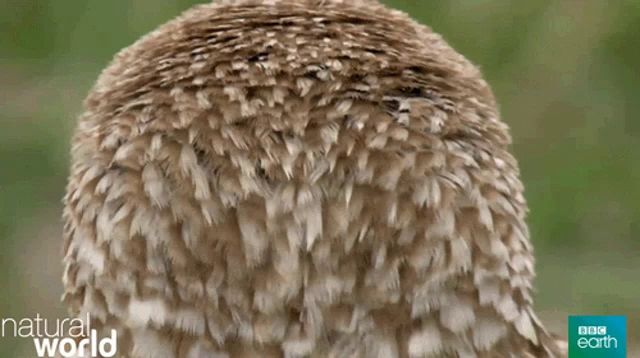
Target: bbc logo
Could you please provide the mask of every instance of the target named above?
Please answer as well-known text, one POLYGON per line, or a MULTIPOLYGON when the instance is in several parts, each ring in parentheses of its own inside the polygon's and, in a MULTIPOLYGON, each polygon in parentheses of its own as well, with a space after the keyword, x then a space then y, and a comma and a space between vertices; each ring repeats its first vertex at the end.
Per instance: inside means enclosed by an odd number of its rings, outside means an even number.
POLYGON ((605 326, 579 326, 578 329, 578 334, 581 335, 606 335, 607 333, 607 327, 605 326))

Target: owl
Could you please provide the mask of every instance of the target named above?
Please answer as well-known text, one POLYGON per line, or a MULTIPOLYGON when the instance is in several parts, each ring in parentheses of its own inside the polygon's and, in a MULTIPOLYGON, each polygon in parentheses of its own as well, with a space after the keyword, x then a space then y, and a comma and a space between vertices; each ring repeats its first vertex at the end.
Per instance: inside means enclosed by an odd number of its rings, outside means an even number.
POLYGON ((373 0, 224 0, 194 7, 117 54, 88 95, 72 141, 72 156, 64 212, 64 300, 74 317, 88 316, 92 328, 102 335, 115 329, 118 339, 118 357, 145 358, 327 357, 342 358, 495 357, 562 357, 561 347, 536 317, 532 307, 533 254, 526 221, 527 207, 516 161, 509 151, 510 137, 507 125, 501 121, 493 94, 478 69, 429 28, 373 0))

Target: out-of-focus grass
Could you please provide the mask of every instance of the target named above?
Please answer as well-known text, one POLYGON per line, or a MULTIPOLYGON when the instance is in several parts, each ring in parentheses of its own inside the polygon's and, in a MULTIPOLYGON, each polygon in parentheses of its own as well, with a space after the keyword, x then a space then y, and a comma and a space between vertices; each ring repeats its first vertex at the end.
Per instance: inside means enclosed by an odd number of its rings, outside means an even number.
MULTIPOLYGON (((562 322, 568 313, 629 315, 631 338, 640 326, 640 265, 636 263, 640 252, 640 157, 640 111, 638 69, 640 58, 637 36, 640 31, 640 2, 635 0, 604 1, 526 0, 439 1, 389 0, 389 4, 402 9, 439 32, 457 49, 481 67, 501 103, 503 119, 512 127, 515 154, 519 159, 531 209, 529 221, 538 259, 538 307, 562 322)), ((60 224, 58 218, 67 169, 69 137, 84 94, 115 52, 198 1, 192 0, 111 0, 10 0, 0 2, 0 292, 0 317, 32 316, 37 312, 54 316, 60 312, 59 293, 60 224)), ((16 342, 0 339, 0 356, 17 356, 16 342)))

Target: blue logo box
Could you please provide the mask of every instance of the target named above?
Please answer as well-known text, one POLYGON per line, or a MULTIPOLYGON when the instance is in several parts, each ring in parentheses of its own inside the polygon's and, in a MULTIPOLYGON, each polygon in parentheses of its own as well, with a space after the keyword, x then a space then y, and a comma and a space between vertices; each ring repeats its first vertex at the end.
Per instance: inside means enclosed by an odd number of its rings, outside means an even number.
POLYGON ((569 316, 568 333, 569 358, 626 358, 627 336, 626 328, 628 323, 625 316, 569 316))

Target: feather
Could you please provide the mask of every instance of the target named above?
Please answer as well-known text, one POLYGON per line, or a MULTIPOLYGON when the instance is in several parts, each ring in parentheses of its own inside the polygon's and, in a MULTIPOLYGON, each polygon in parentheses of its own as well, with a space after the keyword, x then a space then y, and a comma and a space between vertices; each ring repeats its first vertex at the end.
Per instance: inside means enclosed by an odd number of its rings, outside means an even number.
POLYGON ((424 322, 419 329, 412 333, 408 345, 408 352, 410 357, 422 357, 430 355, 436 355, 442 352, 443 344, 441 334, 436 324, 432 322, 424 322))
POLYGON ((119 343, 119 355, 138 358, 273 357, 397 357, 456 356, 551 357, 562 349, 533 314, 534 257, 525 218, 527 207, 515 159, 506 151, 511 140, 489 88, 477 68, 447 45, 439 34, 374 0, 222 0, 194 7, 121 52, 98 79, 87 98, 73 138, 69 181, 65 202, 64 298, 74 316, 90 313, 98 330, 116 329, 123 338, 119 343))

